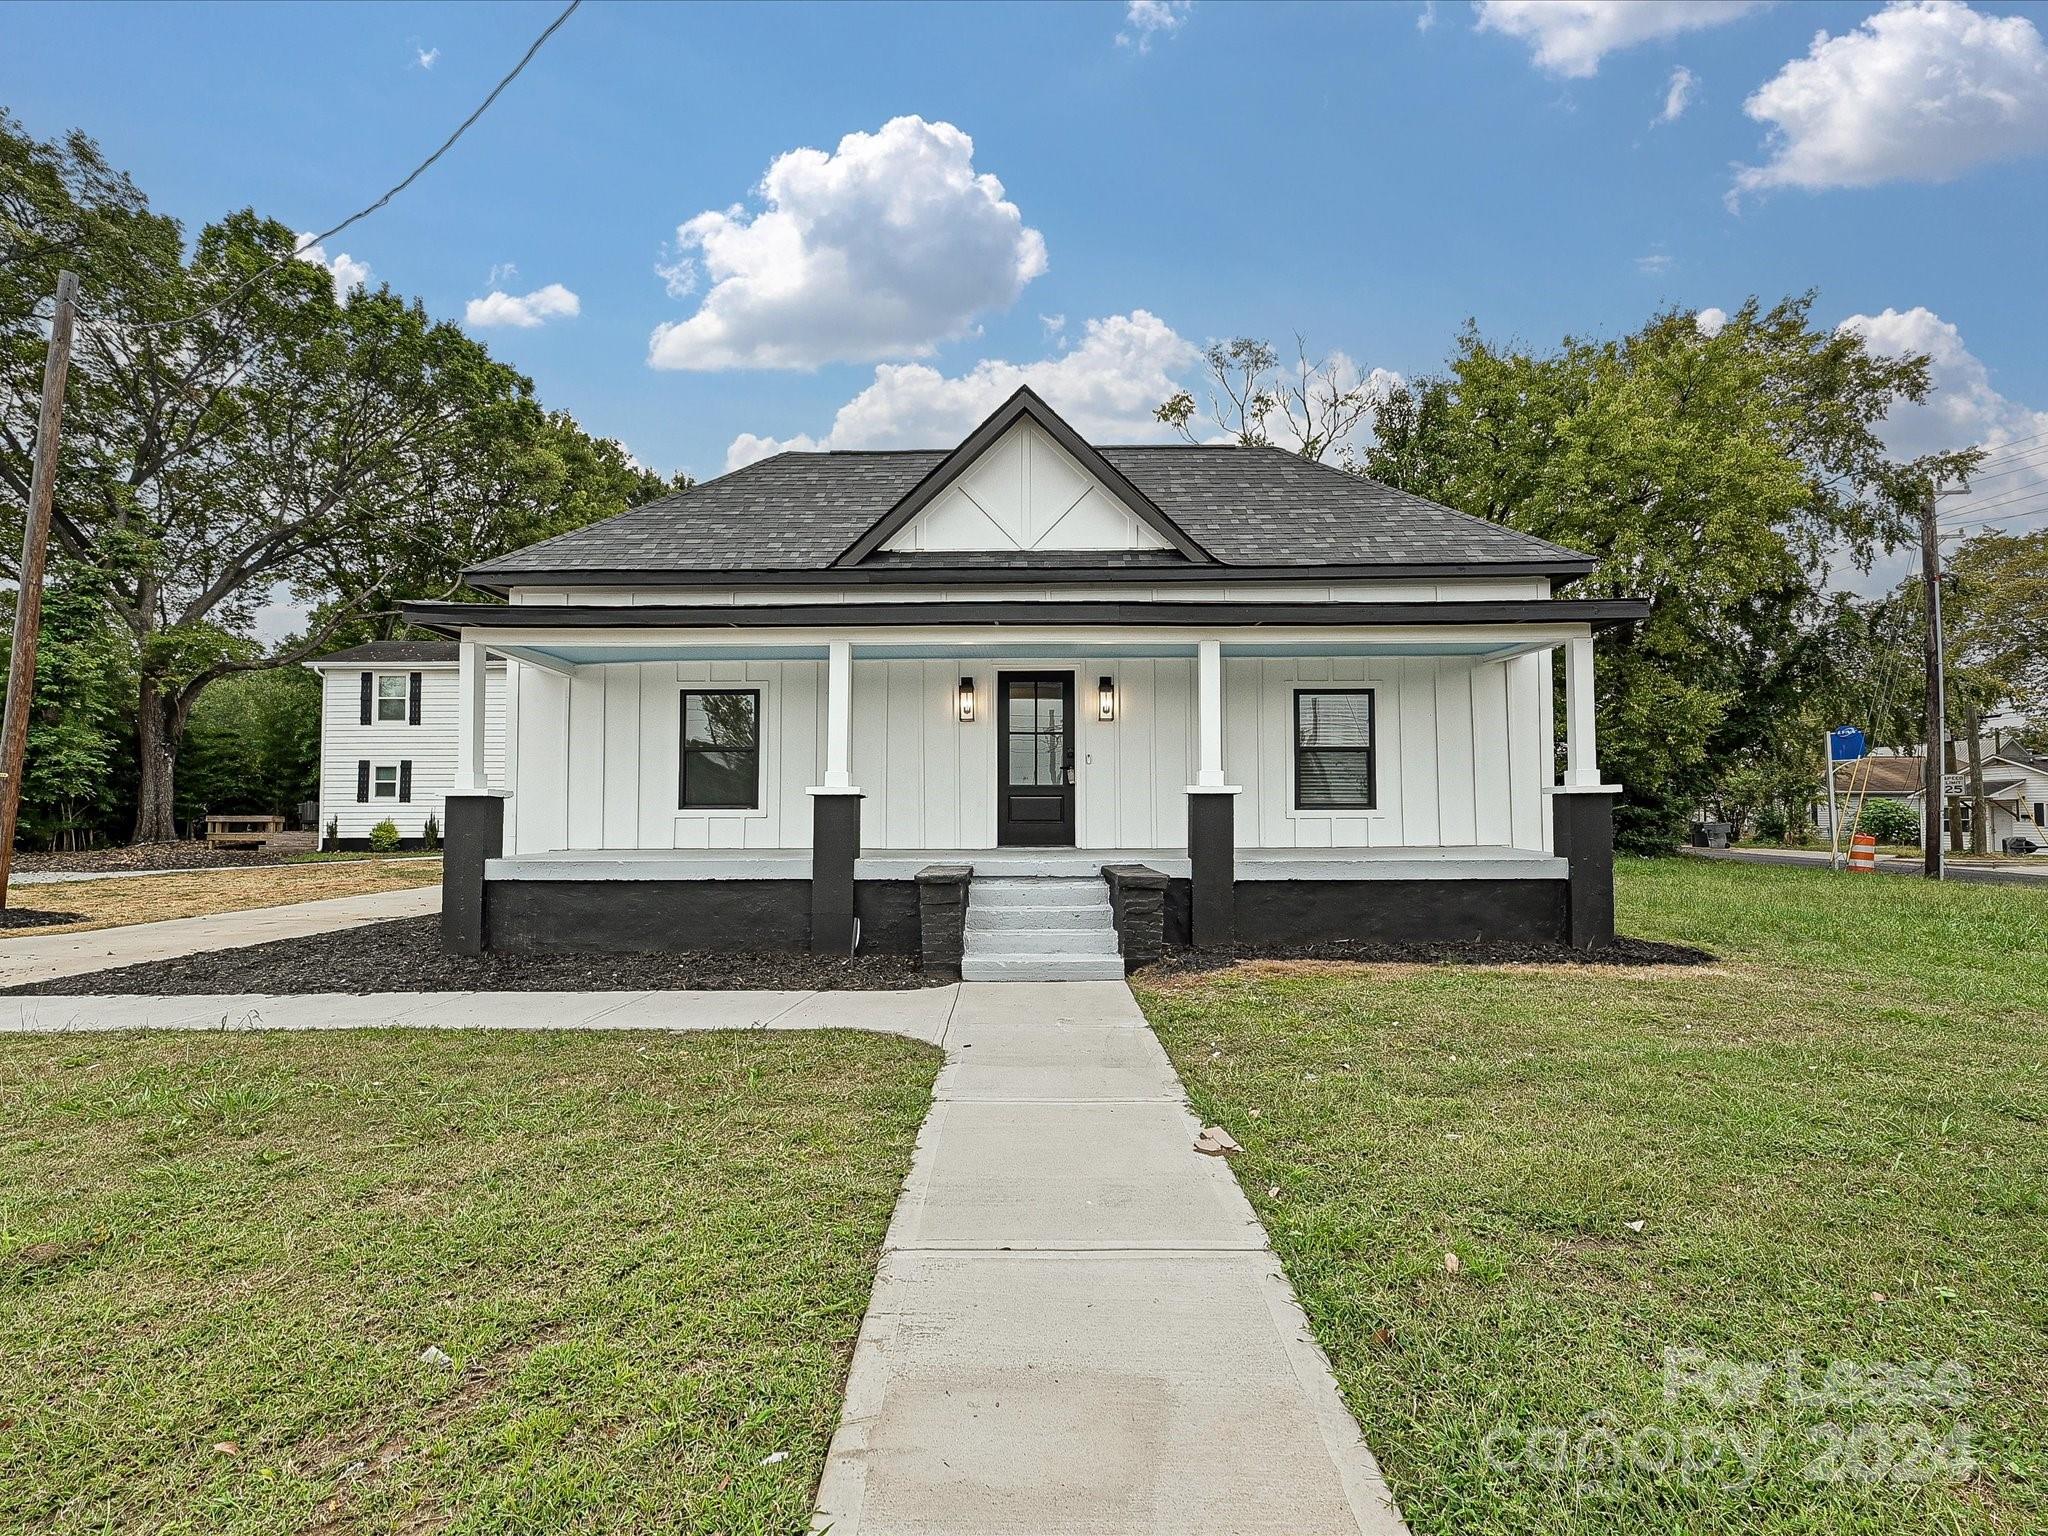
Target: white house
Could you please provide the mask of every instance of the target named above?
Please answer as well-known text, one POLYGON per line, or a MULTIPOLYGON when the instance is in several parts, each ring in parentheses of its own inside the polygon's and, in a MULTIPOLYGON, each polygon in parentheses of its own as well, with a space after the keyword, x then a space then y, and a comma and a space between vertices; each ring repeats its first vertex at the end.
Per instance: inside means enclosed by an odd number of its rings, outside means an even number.
POLYGON ((471 569, 466 579, 506 604, 409 603, 411 622, 460 641, 457 791, 449 803, 444 929, 451 947, 790 948, 922 951, 929 965, 987 976, 1116 974, 1170 942, 1212 945, 1321 937, 1610 939, 1612 798, 1596 769, 1592 693, 1594 631, 1645 615, 1641 601, 1570 596, 1594 562, 1572 551, 1276 449, 1092 446, 1025 389, 957 446, 930 451, 789 453, 471 569), (509 661, 502 791, 493 784, 491 663, 509 661), (1558 783, 1552 713, 1554 655, 1563 658, 1568 766, 1558 783))
MULTIPOLYGON (((325 846, 331 824, 341 849, 366 849, 372 828, 388 818, 398 826, 404 847, 422 846, 427 818, 445 828, 445 799, 455 784, 458 647, 452 642, 382 642, 359 645, 306 663, 322 680, 319 830, 325 846)), ((486 667, 485 784, 502 786, 506 671, 501 661, 486 667)))

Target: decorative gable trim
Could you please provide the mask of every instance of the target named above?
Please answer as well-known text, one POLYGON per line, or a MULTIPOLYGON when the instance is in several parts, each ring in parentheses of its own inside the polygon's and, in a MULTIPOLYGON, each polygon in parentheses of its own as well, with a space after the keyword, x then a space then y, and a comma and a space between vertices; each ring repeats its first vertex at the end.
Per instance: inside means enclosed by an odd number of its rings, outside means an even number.
POLYGON ((1213 565, 1213 558, 1187 535, 1141 491, 1080 436, 1028 386, 1020 388, 833 562, 836 567, 858 564, 876 552, 964 474, 991 447, 1020 422, 1030 420, 1117 499, 1127 511, 1151 528, 1167 545, 1190 560, 1213 565))

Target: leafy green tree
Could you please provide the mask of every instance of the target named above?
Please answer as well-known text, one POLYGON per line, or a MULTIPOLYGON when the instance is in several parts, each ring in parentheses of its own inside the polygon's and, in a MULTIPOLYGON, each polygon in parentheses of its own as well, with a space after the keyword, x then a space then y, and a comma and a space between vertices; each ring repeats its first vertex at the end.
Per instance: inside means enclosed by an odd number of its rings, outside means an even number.
MULTIPOLYGON (((37 306, 62 265, 80 271, 85 297, 71 382, 53 526, 55 559, 89 573, 132 654, 138 769, 136 839, 173 837, 177 761, 197 700, 217 680, 294 663, 348 638, 395 628, 398 600, 449 591, 462 563, 617 510, 660 483, 534 402, 530 383, 461 332, 385 289, 337 297, 324 270, 292 258, 293 233, 246 210, 205 228, 188 251, 179 223, 156 213, 83 135, 40 144, 0 113, 0 478, 13 519, 26 493, 45 327, 37 306), (305 631, 281 646, 255 639, 255 613, 282 590, 313 611, 305 631)), ((18 528, 0 524, 0 547, 19 548, 18 528)))
POLYGON ((300 804, 318 796, 321 691, 318 677, 302 668, 289 667, 232 675, 207 689, 192 709, 178 782, 178 819, 187 824, 206 813, 294 814, 300 804))
POLYGON ((1868 563, 1905 536, 1921 488, 1937 475, 1958 473, 1971 458, 1946 454, 1904 465, 1888 457, 1875 429, 1894 405, 1925 396, 1927 359, 1873 356, 1858 336, 1813 328, 1810 293, 1765 310, 1752 298, 1712 337, 1700 332, 1690 312, 1671 310, 1616 341, 1569 339, 1546 355, 1492 344, 1468 325, 1444 374, 1395 389, 1381 408, 1363 471, 1391 484, 1594 555, 1600 566, 1574 594, 1646 596, 1650 618, 1602 643, 1598 679, 1603 762, 1626 787, 1617 834, 1629 847, 1665 847, 1744 746, 1770 734, 1826 667, 1826 608, 1818 578, 1831 559, 1868 563))
MULTIPOLYGON (((121 790, 132 774, 132 754, 124 708, 134 689, 129 656, 119 637, 108 628, 98 594, 83 580, 46 585, 17 836, 24 842, 52 846, 87 846, 107 836, 123 808, 121 790)), ((0 604, 0 679, 3 675, 12 633, 12 599, 0 604)))

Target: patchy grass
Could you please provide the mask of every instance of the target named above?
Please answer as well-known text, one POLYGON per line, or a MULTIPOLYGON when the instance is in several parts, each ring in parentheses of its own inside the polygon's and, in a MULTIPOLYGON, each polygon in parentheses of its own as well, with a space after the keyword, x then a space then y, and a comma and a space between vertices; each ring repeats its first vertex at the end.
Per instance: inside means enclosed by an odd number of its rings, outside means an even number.
POLYGON ((545 1035, 401 1032, 312 1035, 0 1037, 0 1529, 51 1533, 802 1532, 883 1236, 938 1065, 938 1052, 904 1040, 847 1034, 545 1035))
POLYGON ((1823 870, 1671 859, 1628 863, 1621 873, 1621 925, 1633 935, 1700 945, 1728 958, 1715 968, 1631 971, 1264 965, 1140 986, 1140 996, 1205 1117, 1229 1128, 1246 1149, 1235 1165, 1417 1533, 2021 1533, 2048 1524, 2048 974, 2040 958, 2048 891, 1831 875, 1823 870), (1786 1391, 1786 1356, 1797 1351, 1811 1390, 1831 1362, 1956 1362, 1959 1404, 1803 1401, 1786 1391), (1734 1404, 1664 1378, 1667 1349, 1775 1369, 1734 1404), (1973 1468, 1954 1478, 1956 1439, 1930 1453, 1917 1436, 1949 1437, 1966 1425, 1973 1468))
POLYGON ((442 866, 438 858, 355 860, 306 866, 277 864, 225 870, 17 886, 10 890, 10 902, 79 915, 80 922, 18 930, 7 936, 43 936, 368 893, 438 883, 442 866))

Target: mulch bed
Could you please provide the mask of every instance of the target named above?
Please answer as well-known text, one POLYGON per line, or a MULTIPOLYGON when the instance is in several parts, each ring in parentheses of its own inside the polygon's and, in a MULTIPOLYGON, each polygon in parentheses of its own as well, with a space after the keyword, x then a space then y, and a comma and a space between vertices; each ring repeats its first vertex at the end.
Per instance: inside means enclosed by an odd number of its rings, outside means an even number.
POLYGON ((1445 965, 1699 966, 1718 962, 1716 954, 1690 946, 1618 936, 1612 945, 1594 951, 1551 943, 1491 941, 1392 943, 1334 941, 1288 945, 1241 945, 1230 951, 1173 950, 1143 974, 1166 976, 1224 970, 1244 960, 1288 960, 1445 965))
POLYGON ((817 957, 806 954, 665 953, 661 954, 585 954, 581 953, 448 955, 440 949, 438 917, 422 917, 70 976, 4 990, 4 995, 144 995, 366 993, 466 991, 643 991, 700 989, 899 990, 935 985, 908 956, 817 957))
POLYGON ((79 914, 10 906, 0 909, 0 929, 26 929, 67 924, 83 921, 79 914))
POLYGON ((87 873, 252 866, 284 863, 295 855, 290 851, 215 849, 198 840, 68 852, 16 852, 12 868, 19 873, 87 873))

